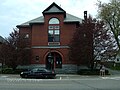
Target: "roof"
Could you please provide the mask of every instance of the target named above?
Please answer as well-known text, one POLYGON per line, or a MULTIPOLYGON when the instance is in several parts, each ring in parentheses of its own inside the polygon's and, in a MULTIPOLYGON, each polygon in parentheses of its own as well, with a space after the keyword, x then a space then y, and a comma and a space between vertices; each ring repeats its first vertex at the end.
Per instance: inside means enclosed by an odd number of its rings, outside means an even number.
POLYGON ((55 13, 62 13, 66 14, 66 12, 59 6, 54 2, 53 3, 41 13, 43 13, 44 16, 44 14, 55 13))
POLYGON ((70 14, 66 13, 66 19, 65 17, 64 22, 77 22, 82 23, 82 19, 70 14))
POLYGON ((44 18, 45 17, 41 16, 39 17, 38 17, 29 21, 26 22, 21 24, 22 25, 17 25, 17 27, 22 26, 29 26, 29 24, 36 23, 44 23, 44 18))
MULTIPOLYGON (((51 14, 58 13, 62 13, 66 16, 63 17, 65 18, 64 21, 65 23, 70 22, 77 22, 82 23, 82 19, 67 13, 60 7, 55 3, 53 2, 51 5, 42 12, 44 14, 42 15, 47 14, 53 13, 51 14)), ((25 27, 31 25, 29 24, 40 23, 44 23, 44 16, 39 16, 41 17, 38 17, 29 21, 26 22, 20 25, 17 25, 17 27, 22 27, 20 26, 25 27)))
MULTIPOLYGON (((38 17, 29 21, 26 22, 20 25, 16 25, 19 26, 29 26, 30 24, 37 23, 44 23, 44 16, 39 16, 41 17, 38 17)), ((82 19, 67 13, 66 14, 66 19, 65 17, 64 22, 67 22, 65 23, 70 22, 77 22, 82 23, 82 19)))
POLYGON ((5 42, 5 39, 4 38, 0 36, 0 41, 1 43, 5 42))

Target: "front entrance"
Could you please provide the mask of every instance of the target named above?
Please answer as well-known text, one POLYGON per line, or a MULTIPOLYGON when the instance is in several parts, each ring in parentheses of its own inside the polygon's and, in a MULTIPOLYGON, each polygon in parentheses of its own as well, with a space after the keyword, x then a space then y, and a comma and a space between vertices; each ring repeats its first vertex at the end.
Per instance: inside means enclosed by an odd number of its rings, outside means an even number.
POLYGON ((62 68, 62 58, 60 54, 56 52, 52 52, 48 53, 48 54, 46 58, 46 69, 54 70, 56 68, 62 68))

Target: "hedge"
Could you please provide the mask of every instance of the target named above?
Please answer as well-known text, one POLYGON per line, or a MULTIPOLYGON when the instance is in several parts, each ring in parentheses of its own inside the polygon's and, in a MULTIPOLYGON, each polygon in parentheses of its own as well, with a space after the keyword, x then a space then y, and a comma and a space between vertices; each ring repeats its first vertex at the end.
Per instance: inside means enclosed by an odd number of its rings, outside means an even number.
MULTIPOLYGON (((92 69, 94 70, 88 69, 81 69, 77 71, 77 74, 82 75, 99 75, 100 74, 100 70, 98 69, 92 69)), ((105 74, 108 75, 110 75, 108 70, 105 70, 105 74)))

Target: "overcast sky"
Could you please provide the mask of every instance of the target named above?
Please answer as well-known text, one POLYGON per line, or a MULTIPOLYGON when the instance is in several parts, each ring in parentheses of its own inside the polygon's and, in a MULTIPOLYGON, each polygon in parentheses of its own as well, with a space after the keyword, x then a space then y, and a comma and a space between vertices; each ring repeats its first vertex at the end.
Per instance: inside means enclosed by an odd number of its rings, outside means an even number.
MULTIPOLYGON (((90 14, 94 17, 96 16, 97 12, 97 5, 96 7, 97 0, 0 0, 0 36, 4 37, 8 37, 9 35, 13 30, 14 27, 15 29, 17 24, 18 25, 35 18, 41 16, 42 16, 42 11, 44 10, 50 5, 54 2, 63 8, 67 13, 71 14, 80 18, 83 18, 83 12, 87 10, 89 14, 90 14)), ((107 2, 110 0, 100 0, 103 2, 107 2)))

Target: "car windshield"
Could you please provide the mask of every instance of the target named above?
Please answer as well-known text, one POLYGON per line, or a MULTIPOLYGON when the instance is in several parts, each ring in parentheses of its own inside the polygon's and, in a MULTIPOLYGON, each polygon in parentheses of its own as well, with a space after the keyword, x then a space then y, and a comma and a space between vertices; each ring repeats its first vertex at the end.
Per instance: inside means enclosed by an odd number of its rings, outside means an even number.
POLYGON ((51 72, 49 70, 45 69, 37 68, 32 69, 31 71, 35 72, 39 71, 44 72, 51 72))
POLYGON ((34 68, 36 69, 32 69, 31 71, 36 72, 38 71, 38 68, 34 68))

